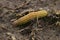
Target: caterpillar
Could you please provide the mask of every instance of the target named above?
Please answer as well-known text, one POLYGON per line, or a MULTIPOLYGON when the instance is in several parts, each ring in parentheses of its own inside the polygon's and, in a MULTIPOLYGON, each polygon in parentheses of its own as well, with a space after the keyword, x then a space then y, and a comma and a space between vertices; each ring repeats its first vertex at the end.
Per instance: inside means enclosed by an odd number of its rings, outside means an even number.
POLYGON ((36 17, 41 18, 47 16, 48 12, 45 10, 39 10, 41 11, 31 12, 24 16, 20 18, 13 22, 13 26, 14 24, 15 26, 24 24, 32 20, 33 19, 38 18, 36 17))

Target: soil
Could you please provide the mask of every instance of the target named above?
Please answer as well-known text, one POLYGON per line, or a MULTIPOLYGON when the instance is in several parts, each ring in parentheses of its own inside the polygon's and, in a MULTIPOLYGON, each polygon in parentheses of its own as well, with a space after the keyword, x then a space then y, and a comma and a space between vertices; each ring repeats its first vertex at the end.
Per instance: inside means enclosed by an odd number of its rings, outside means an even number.
POLYGON ((55 10, 58 10, 56 11, 60 10, 60 0, 0 0, 0 40, 60 40, 60 14, 58 15, 56 15, 55 10), (32 21, 24 25, 18 26, 17 27, 13 26, 12 22, 23 16, 24 16, 30 12, 33 11, 43 10, 42 9, 50 11, 47 13, 51 13, 49 15, 43 18, 39 19, 38 18, 38 22, 36 19, 30 20, 32 21), (19 15, 20 14, 22 15, 19 15))

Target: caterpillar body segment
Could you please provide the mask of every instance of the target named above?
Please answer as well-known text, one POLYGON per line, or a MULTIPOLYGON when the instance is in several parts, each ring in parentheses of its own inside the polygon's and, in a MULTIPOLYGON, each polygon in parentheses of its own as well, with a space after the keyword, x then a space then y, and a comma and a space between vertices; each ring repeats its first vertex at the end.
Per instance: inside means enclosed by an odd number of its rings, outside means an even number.
POLYGON ((35 12, 30 12, 30 13, 20 18, 13 22, 13 24, 17 26, 17 25, 21 25, 26 23, 32 20, 33 19, 38 18, 36 17, 41 18, 47 16, 47 14, 48 14, 46 10, 43 10, 35 12))

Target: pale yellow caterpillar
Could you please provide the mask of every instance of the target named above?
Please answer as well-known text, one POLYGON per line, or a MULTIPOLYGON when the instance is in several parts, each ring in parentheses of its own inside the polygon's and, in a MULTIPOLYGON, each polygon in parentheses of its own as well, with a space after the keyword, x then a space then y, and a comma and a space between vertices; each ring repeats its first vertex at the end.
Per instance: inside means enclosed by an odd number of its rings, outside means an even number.
POLYGON ((20 18, 13 22, 13 24, 17 26, 17 25, 21 25, 26 23, 32 20, 33 19, 38 17, 39 18, 47 16, 47 14, 48 14, 46 10, 42 10, 40 11, 34 12, 30 12, 30 13, 20 18))

